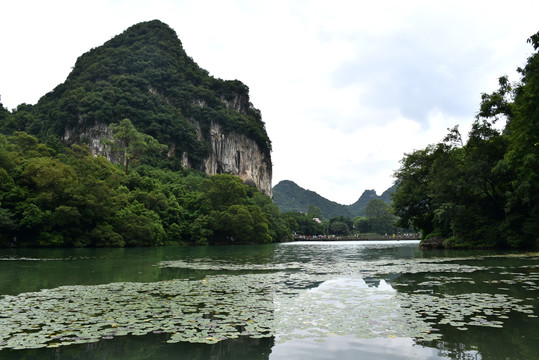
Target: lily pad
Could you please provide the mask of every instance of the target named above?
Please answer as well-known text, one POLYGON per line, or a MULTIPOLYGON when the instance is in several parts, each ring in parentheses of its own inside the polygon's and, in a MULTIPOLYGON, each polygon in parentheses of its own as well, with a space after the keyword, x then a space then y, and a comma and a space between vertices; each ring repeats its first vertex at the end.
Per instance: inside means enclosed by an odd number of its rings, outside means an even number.
MULTIPOLYGON (((66 286, 0 298, 0 349, 15 349, 65 346, 70 344, 101 341, 120 336, 159 333, 169 334, 168 342, 214 343, 243 336, 257 338, 275 336, 278 341, 305 338, 318 340, 335 335, 353 335, 360 338, 407 337, 428 341, 442 338, 441 326, 451 326, 464 332, 474 325, 500 329, 513 311, 535 318, 535 309, 530 305, 507 294, 491 294, 487 292, 445 294, 438 292, 438 287, 473 283, 470 273, 491 271, 494 267, 467 265, 468 258, 445 258, 332 262, 330 267, 323 259, 303 263, 276 257, 274 262, 266 264, 244 264, 221 260, 185 259, 158 263, 161 268, 185 268, 205 271, 206 276, 201 280, 181 279, 148 283, 117 283, 89 286, 66 286), (392 286, 385 274, 421 275, 416 283, 397 278, 392 286), (402 288, 410 287, 409 292, 396 290, 402 288)), ((537 289, 539 277, 527 271, 503 268, 492 272, 499 277, 480 283, 485 287, 505 284, 529 290, 537 289)))

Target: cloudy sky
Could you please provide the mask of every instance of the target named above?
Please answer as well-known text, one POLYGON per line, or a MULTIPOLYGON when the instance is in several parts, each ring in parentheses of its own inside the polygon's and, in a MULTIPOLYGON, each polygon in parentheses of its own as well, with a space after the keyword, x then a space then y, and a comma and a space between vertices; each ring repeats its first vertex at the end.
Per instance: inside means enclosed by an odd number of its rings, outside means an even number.
POLYGON ((392 176, 404 154, 441 140, 449 128, 459 124, 462 132, 466 133, 478 109, 481 93, 495 90, 498 76, 507 75, 513 80, 518 80, 515 68, 524 65, 532 50, 526 39, 539 30, 539 1, 447 1, 273 0, 269 1, 247 0, 117 0, 67 1, 18 0, 3 1, 0 16, 1 49, 0 64, 0 94, 3 105, 11 110, 21 103, 34 104, 43 95, 65 80, 78 56, 110 39, 135 23, 156 19, 163 21, 176 31, 187 53, 214 77, 240 80, 250 87, 251 101, 261 112, 273 145, 273 184, 288 179, 331 200, 346 204, 354 203, 365 189, 373 189, 380 193, 393 184, 392 176))

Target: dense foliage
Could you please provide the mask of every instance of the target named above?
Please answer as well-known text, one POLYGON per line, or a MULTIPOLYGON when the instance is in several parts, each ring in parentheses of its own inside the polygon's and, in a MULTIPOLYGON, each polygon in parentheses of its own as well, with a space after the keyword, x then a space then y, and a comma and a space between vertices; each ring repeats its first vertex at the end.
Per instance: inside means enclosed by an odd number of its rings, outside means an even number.
POLYGON ((80 56, 65 82, 41 98, 35 106, 21 104, 13 111, 13 115, 0 123, 0 132, 8 136, 15 131, 24 131, 41 139, 51 136, 62 137, 66 131, 79 135, 96 125, 116 123, 128 117, 138 130, 157 139, 161 143, 167 145, 179 160, 185 151, 192 165, 197 169, 210 149, 208 141, 211 123, 218 123, 225 133, 233 131, 244 134, 255 141, 266 156, 266 161, 270 162, 271 144, 259 111, 249 102, 249 88, 238 80, 228 81, 213 78, 186 54, 174 30, 158 20, 136 24, 99 47, 95 48, 80 56))
POLYGON ((303 213, 292 211, 284 214, 287 222, 287 226, 293 231, 295 235, 299 235, 312 236, 321 235, 326 233, 326 224, 317 222, 311 217, 305 213, 303 213))
POLYGON ((392 207, 379 198, 373 198, 367 205, 365 210, 366 216, 358 216, 353 219, 347 216, 341 215, 333 217, 327 220, 320 221, 321 209, 311 204, 307 212, 296 212, 292 211, 284 214, 289 228, 297 235, 311 236, 322 235, 346 236, 374 234, 381 235, 396 234, 400 231, 396 224, 398 219, 392 213, 392 207))
POLYGON ((442 142, 406 155, 399 170, 395 174, 398 187, 393 198, 393 203, 402 226, 412 225, 423 233, 423 237, 445 237, 447 246, 478 247, 509 247, 520 248, 533 247, 539 244, 539 56, 539 33, 529 39, 535 50, 524 69, 518 69, 522 76, 520 82, 512 85, 505 76, 499 79, 500 89, 491 94, 483 94, 480 110, 469 134, 468 140, 464 144, 457 127, 453 128, 442 142), (492 124, 502 119, 507 120, 503 131, 496 130, 492 124))
POLYGON ((126 173, 124 165, 113 164, 101 156, 94 157, 83 146, 73 145, 65 148, 54 139, 48 144, 40 143, 37 138, 24 132, 16 132, 10 136, 0 135, 0 246, 150 246, 172 244, 262 243, 285 239, 290 233, 287 222, 271 199, 252 187, 244 184, 238 177, 225 174, 208 177, 196 171, 173 171, 148 165, 143 162, 126 173))
POLYGON ((371 233, 380 235, 397 234, 399 231, 396 224, 397 224, 398 218, 392 214, 392 206, 380 199, 372 199, 367 205, 365 211, 365 217, 357 216, 354 220, 353 225, 356 232, 361 233, 371 233))

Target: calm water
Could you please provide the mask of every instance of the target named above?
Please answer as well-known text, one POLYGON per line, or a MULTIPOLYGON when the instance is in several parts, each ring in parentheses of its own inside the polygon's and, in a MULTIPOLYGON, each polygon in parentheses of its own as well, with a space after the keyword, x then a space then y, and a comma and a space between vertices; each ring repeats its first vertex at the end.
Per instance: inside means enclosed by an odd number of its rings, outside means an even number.
POLYGON ((2 249, 0 255, 0 359, 364 359, 539 359, 539 253, 503 253, 468 251, 420 251, 416 242, 390 242, 294 243, 273 245, 130 249, 2 249))

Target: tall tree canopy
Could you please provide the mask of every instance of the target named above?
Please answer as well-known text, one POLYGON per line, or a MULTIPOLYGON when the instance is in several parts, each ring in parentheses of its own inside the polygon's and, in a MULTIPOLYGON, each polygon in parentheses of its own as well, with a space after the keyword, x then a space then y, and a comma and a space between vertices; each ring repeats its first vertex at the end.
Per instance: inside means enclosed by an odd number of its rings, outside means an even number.
MULTIPOLYGON (((238 177, 227 174, 208 176, 193 170, 174 171, 151 166, 142 159, 127 170, 125 166, 113 164, 101 156, 93 157, 85 147, 75 145, 57 150, 39 142, 37 138, 21 131, 7 137, 0 134, 0 246, 34 247, 39 246, 99 247, 148 246, 181 244, 263 243, 287 239, 290 235, 289 223, 269 197, 241 181, 238 177)), ((140 155, 137 146, 147 150, 148 143, 156 141, 139 134, 127 120, 115 127, 120 150, 130 152, 131 160, 140 155)))
POLYGON ((526 67, 517 69, 522 76, 518 83, 511 84, 506 76, 499 79, 499 89, 491 94, 483 94, 479 112, 469 134, 467 142, 463 145, 458 128, 452 129, 443 142, 406 155, 395 175, 398 187, 393 197, 393 203, 400 226, 405 227, 411 225, 423 232, 423 237, 436 236, 447 238, 446 244, 450 246, 479 247, 531 247, 539 245, 539 53, 539 32, 528 39, 535 51, 528 59, 526 67), (504 131, 497 131, 492 124, 506 120, 504 131))
POLYGON ((125 173, 129 174, 129 166, 131 163, 139 161, 141 156, 150 151, 163 151, 167 149, 166 145, 159 144, 152 136, 141 133, 136 129, 129 119, 125 118, 119 124, 110 124, 109 127, 112 133, 112 141, 106 141, 113 151, 122 152, 125 169, 125 173))

